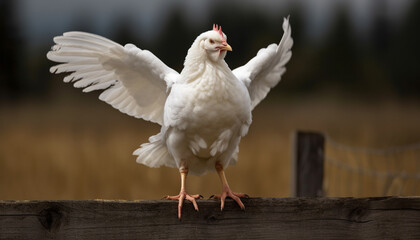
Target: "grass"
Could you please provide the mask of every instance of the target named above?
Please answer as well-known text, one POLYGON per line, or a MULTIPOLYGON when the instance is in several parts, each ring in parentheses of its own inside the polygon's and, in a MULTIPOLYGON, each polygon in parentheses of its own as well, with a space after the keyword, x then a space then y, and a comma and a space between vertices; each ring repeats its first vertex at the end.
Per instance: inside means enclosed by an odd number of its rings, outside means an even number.
MULTIPOLYGON (((3 105, 0 109, 0 199, 143 199, 158 199, 168 194, 175 195, 179 192, 179 175, 177 170, 168 168, 152 169, 135 163, 135 157, 130 154, 141 144, 146 142, 149 136, 157 133, 160 129, 157 125, 123 115, 106 104, 90 97, 75 95, 70 100, 56 99, 52 102, 27 102, 10 105, 3 105)), ((420 141, 420 109, 416 102, 405 102, 391 101, 371 103, 335 101, 331 99, 308 98, 301 100, 283 99, 266 101, 256 108, 249 134, 241 141, 238 165, 227 169, 227 178, 234 191, 247 193, 251 196, 274 197, 290 196, 290 180, 291 136, 296 129, 311 130, 324 132, 334 139, 345 144, 368 147, 383 147, 407 144, 420 141)), ((375 196, 387 194, 419 195, 418 181, 405 183, 401 180, 376 183, 371 179, 346 172, 332 166, 327 166, 326 188, 329 196, 375 196), (404 189, 398 188, 399 184, 403 184, 404 189)), ((190 193, 199 193, 207 197, 220 191, 220 184, 217 175, 213 172, 201 177, 189 176, 187 180, 187 187, 190 193)), ((410 157, 392 158, 387 165, 390 169, 420 172, 419 151, 410 157)), ((340 153, 328 147, 326 153, 354 164, 348 158, 349 153, 340 153)), ((367 163, 366 158, 358 157, 362 162, 367 163)), ((380 168, 380 165, 371 167, 380 168)))

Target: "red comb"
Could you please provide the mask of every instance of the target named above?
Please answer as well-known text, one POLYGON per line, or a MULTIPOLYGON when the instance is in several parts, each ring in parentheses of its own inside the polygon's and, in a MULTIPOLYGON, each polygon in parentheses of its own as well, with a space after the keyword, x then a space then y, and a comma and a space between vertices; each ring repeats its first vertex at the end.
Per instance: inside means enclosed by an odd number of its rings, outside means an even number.
POLYGON ((213 24, 213 30, 216 31, 224 38, 224 37, 221 26, 216 25, 218 24, 213 24))

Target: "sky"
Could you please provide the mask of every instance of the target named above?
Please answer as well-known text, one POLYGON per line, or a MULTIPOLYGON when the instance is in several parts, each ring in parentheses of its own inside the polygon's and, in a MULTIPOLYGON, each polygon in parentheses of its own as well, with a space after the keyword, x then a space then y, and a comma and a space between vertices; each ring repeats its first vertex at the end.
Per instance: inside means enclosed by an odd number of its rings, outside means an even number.
MULTIPOLYGON (((163 0, 146 1, 142 0, 79 0, 18 0, 17 13, 23 36, 30 39, 33 44, 49 41, 53 35, 60 34, 65 31, 74 30, 69 28, 82 19, 87 19, 91 21, 90 25, 96 30, 98 34, 110 32, 116 19, 123 15, 128 16, 133 23, 151 39, 157 35, 167 19, 170 11, 176 7, 182 10, 186 20, 195 25, 200 25, 210 18, 209 9, 217 5, 223 5, 227 0, 175 0, 171 1, 163 0)), ((290 9, 297 4, 303 12, 306 19, 304 23, 310 37, 317 38, 328 28, 331 19, 337 11, 337 7, 343 4, 349 11, 353 25, 358 31, 364 32, 368 31, 373 8, 384 5, 387 17, 397 24, 399 19, 404 14, 414 0, 285 0, 281 1, 277 0, 234 0, 233 2, 245 7, 262 11, 270 16, 276 16, 279 9, 290 9)))

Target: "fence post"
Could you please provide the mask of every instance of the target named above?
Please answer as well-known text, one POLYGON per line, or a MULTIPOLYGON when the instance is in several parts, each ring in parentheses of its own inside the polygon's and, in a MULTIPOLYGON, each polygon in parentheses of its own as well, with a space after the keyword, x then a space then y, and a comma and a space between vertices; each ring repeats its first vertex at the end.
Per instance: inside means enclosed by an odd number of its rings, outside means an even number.
POLYGON ((292 195, 295 197, 319 197, 323 196, 323 184, 324 162, 324 148, 325 138, 321 133, 297 131, 294 135, 293 140, 292 172, 292 195))

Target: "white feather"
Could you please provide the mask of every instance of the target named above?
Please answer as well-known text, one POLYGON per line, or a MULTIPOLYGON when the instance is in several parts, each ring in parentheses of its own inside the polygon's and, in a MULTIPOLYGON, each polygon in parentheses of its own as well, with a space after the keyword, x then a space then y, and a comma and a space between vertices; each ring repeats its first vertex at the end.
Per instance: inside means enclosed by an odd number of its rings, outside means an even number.
POLYGON ((72 82, 75 88, 82 88, 84 92, 103 90, 99 98, 122 112, 135 117, 162 124, 160 133, 149 138, 149 143, 142 144, 133 154, 138 156, 136 162, 152 167, 166 166, 179 168, 187 164, 190 173, 198 175, 213 170, 216 162, 221 163, 224 168, 237 162, 240 138, 245 136, 252 121, 251 111, 280 80, 285 71, 285 64, 291 59, 291 48, 293 44, 288 17, 283 24, 284 34, 279 44, 272 44, 258 51, 257 55, 243 66, 231 71, 224 60, 226 54, 212 45, 206 45, 206 39, 226 41, 226 36, 216 31, 209 31, 198 36, 188 51, 181 74, 168 67, 149 51, 140 49, 132 44, 121 45, 101 36, 80 32, 69 32, 54 38, 55 44, 47 55, 48 59, 61 63, 50 68, 51 73, 71 72, 64 78, 64 82, 72 82))
POLYGON ((262 100, 265 98, 271 88, 277 85, 285 71, 285 65, 290 59, 292 54, 291 49, 293 45, 293 40, 291 36, 291 28, 289 22, 289 18, 285 18, 283 24, 284 33, 279 45, 272 44, 265 48, 259 50, 256 57, 253 58, 246 64, 233 70, 234 75, 247 86, 252 102, 252 110, 262 100))
POLYGON ((179 75, 177 72, 168 67, 149 51, 141 50, 131 44, 124 47, 106 38, 92 34, 80 32, 67 32, 61 36, 53 38, 56 44, 47 55, 47 58, 54 61, 64 63, 53 67, 49 70, 53 73, 74 72, 64 78, 64 82, 75 82, 74 86, 78 88, 84 88, 84 92, 106 89, 106 95, 101 95, 100 99, 107 102, 116 108, 132 116, 143 119, 162 124, 163 110, 167 95, 167 86, 176 81, 179 75), (124 93, 115 102, 115 94, 124 93), (129 105, 136 107, 125 108, 129 105), (122 89, 119 91, 113 91, 116 89, 122 89), (110 90, 106 88, 113 86, 110 90), (148 107, 153 105, 153 109, 148 107))

